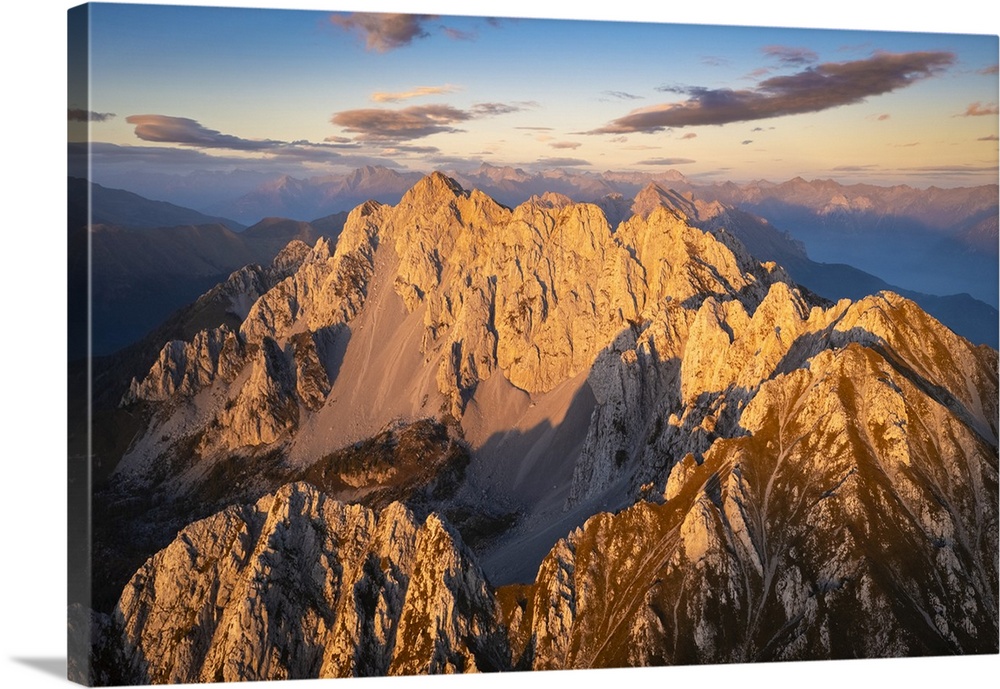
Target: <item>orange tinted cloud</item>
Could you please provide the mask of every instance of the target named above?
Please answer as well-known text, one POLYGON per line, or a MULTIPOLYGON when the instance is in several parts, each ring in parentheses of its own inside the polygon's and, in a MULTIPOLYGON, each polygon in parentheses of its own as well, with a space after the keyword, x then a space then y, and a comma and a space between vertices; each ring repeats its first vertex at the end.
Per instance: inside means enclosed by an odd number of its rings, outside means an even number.
POLYGON ((981 102, 970 104, 962 116, 981 116, 996 115, 1000 114, 1000 110, 996 104, 988 104, 984 106, 981 102))
POLYGON ((371 100, 377 102, 395 102, 430 95, 436 95, 450 93, 460 90, 459 86, 455 86, 448 84, 440 86, 421 86, 402 92, 377 92, 372 94, 371 100))

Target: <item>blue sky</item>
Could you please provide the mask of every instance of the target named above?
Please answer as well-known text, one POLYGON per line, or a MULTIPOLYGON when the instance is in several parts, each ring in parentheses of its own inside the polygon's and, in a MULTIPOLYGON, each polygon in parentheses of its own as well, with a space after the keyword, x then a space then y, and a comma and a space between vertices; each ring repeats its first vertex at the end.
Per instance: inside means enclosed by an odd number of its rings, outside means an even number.
POLYGON ((179 173, 201 168, 270 170, 303 176, 343 171, 366 163, 424 171, 478 166, 482 162, 528 168, 565 167, 583 171, 677 169, 688 177, 709 180, 787 179, 796 176, 892 184, 955 186, 997 181, 997 36, 861 31, 746 28, 652 23, 378 14, 172 6, 96 5, 93 9, 90 102, 74 105, 93 114, 71 113, 70 135, 82 140, 89 125, 97 166, 133 166, 179 173))

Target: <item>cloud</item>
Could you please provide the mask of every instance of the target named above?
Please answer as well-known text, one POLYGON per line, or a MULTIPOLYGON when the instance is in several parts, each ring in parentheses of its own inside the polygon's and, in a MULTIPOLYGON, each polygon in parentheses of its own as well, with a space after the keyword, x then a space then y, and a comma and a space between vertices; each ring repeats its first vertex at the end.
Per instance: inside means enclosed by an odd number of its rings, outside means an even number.
POLYGON ((782 46, 778 45, 771 45, 762 48, 762 52, 766 55, 777 59, 784 64, 797 65, 803 65, 815 62, 818 58, 817 53, 807 48, 782 46))
POLYGON ((885 114, 881 114, 876 117, 877 121, 884 121, 890 119, 890 114, 886 113, 885 114))
POLYGON ((324 139, 325 143, 326 142, 345 144, 354 142, 351 138, 347 137, 337 136, 329 136, 324 139))
POLYGON ((950 166, 925 166, 919 167, 901 168, 901 171, 910 173, 935 175, 939 174, 962 175, 978 175, 982 173, 996 172, 999 169, 997 165, 978 166, 970 165, 954 165, 950 166))
POLYGON ((640 161, 636 164, 643 165, 671 166, 695 163, 695 160, 687 158, 654 158, 640 161))
POLYGON ((914 147, 920 145, 920 142, 908 142, 910 143, 896 144, 889 144, 890 146, 900 148, 914 147))
POLYGON ((454 40, 465 40, 470 41, 475 40, 476 36, 475 33, 463 31, 452 27, 448 27, 442 27, 442 31, 445 35, 454 40))
POLYGON ((538 126, 517 126, 513 129, 523 130, 540 131, 553 131, 554 128, 550 127, 538 126))
POLYGON ((743 140, 741 143, 741 145, 748 145, 754 142, 753 141, 753 140, 743 140))
POLYGON ((700 59, 701 63, 710 66, 728 66, 731 62, 727 59, 722 57, 716 56, 702 56, 700 59))
POLYGON ((336 147, 319 144, 296 145, 290 144, 268 150, 258 157, 209 153, 199 149, 155 146, 124 146, 103 142, 93 142, 88 154, 87 144, 71 143, 68 150, 71 174, 85 175, 89 164, 106 171, 114 170, 120 173, 135 171, 146 173, 155 170, 184 174, 199 170, 257 170, 272 173, 277 169, 287 173, 307 173, 309 164, 332 164, 349 167, 358 167, 368 165, 398 166, 397 162, 384 156, 364 155, 345 155, 336 151, 336 147))
POLYGON ((451 93, 460 90, 460 87, 448 84, 440 86, 421 86, 402 92, 376 92, 372 94, 371 100, 377 102, 395 102, 430 95, 437 95, 451 93))
POLYGON ((437 17, 430 15, 424 15, 393 13, 369 13, 358 12, 345 15, 336 14, 331 17, 332 23, 346 30, 360 34, 365 40, 366 49, 384 53, 408 45, 418 38, 424 38, 430 34, 422 28, 424 23, 437 17))
POLYGON ((979 101, 968 106, 965 112, 959 116, 984 116, 1000 114, 1000 110, 996 104, 988 104, 985 106, 979 101))
POLYGON ((684 134, 684 135, 679 138, 682 140, 687 140, 696 138, 698 135, 693 132, 689 132, 684 134))
POLYGON ((764 128, 760 127, 756 127, 752 129, 751 132, 760 132, 764 131, 764 128))
POLYGON ((622 100, 635 100, 645 98, 642 96, 636 95, 621 91, 606 90, 601 93, 617 99, 622 100))
POLYGON ((104 122, 115 117, 115 113, 100 113, 88 110, 72 108, 68 110, 68 120, 71 121, 85 122, 89 121, 94 122, 104 122))
POLYGON ((215 148, 250 151, 260 151, 284 145, 284 142, 269 140, 250 140, 222 133, 205 127, 193 119, 152 114, 127 116, 126 122, 135 125, 135 135, 145 141, 161 143, 172 143, 201 148, 215 148))
POLYGON ((880 169, 877 166, 868 164, 870 165, 854 165, 837 166, 831 169, 836 172, 866 172, 880 169))
POLYGON ((420 146, 396 145, 391 147, 387 148, 381 152, 385 155, 390 155, 398 153, 411 154, 435 154, 440 153, 440 149, 438 147, 430 146, 420 146))
POLYGON ((346 131, 358 135, 355 139, 365 141, 397 141, 417 139, 434 134, 459 131, 452 125, 472 119, 468 112, 446 105, 423 105, 394 110, 370 108, 344 111, 335 114, 331 119, 332 123, 341 127, 346 131))
POLYGON ((557 149, 575 149, 580 147, 582 143, 578 142, 561 141, 559 142, 554 142, 549 144, 550 147, 557 149))
POLYGON ((165 147, 119 145, 103 142, 93 142, 89 144, 78 142, 68 144, 68 153, 70 157, 91 156, 95 164, 119 164, 138 163, 142 165, 171 166, 185 166, 195 164, 203 166, 214 163, 223 165, 246 159, 242 158, 210 155, 197 149, 184 149, 165 147))
POLYGON ((538 165, 554 167, 563 167, 586 166, 590 165, 589 161, 577 158, 565 157, 543 157, 534 162, 534 166, 538 165))
POLYGON ((976 140, 978 141, 998 141, 998 136, 996 135, 989 135, 987 136, 981 137, 976 140))
POLYGON ((791 75, 776 76, 760 81, 755 88, 738 90, 697 87, 662 89, 686 94, 690 97, 684 102, 662 104, 635 110, 590 133, 595 134, 661 131, 665 128, 723 124, 814 112, 861 102, 868 98, 897 90, 937 73, 954 62, 954 54, 946 52, 913 52, 900 54, 878 53, 867 59, 847 62, 820 64, 791 75))
POLYGON ((992 76, 997 75, 1000 71, 1000 64, 996 64, 985 67, 978 71, 978 73, 983 75, 992 76))
POLYGON ((485 116, 492 116, 506 114, 520 111, 525 108, 520 105, 507 104, 503 103, 487 102, 489 103, 479 103, 473 105, 471 111, 473 115, 478 117, 485 116))
POLYGON ((479 167, 484 164, 484 160, 462 156, 436 156, 427 159, 427 162, 433 165, 440 166, 449 165, 464 170, 471 170, 479 167))
POLYGON ((472 106, 471 110, 464 110, 445 104, 435 104, 406 107, 398 110, 371 108, 342 111, 334 114, 331 119, 332 123, 341 127, 346 131, 356 135, 355 141, 394 142, 412 140, 440 133, 450 133, 461 131, 453 125, 478 118, 505 114, 520 111, 522 107, 501 103, 479 103, 472 106))

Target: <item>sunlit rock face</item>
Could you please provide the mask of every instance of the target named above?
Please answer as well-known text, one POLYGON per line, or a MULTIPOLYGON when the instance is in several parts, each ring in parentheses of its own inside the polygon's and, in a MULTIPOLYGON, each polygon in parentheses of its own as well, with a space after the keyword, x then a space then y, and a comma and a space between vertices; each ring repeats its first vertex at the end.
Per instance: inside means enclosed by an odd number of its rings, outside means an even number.
POLYGON ((127 660, 128 680, 140 683, 170 683, 501 670, 509 668, 509 652, 492 591, 456 534, 435 515, 421 523, 400 503, 393 503, 377 514, 361 506, 335 502, 307 484, 291 484, 251 505, 232 508, 186 527, 171 545, 149 560, 127 584, 114 614, 127 660))
POLYGON ((241 325, 202 331, 189 342, 168 342, 147 377, 134 383, 127 402, 149 404, 152 420, 127 451, 117 473, 124 483, 194 496, 218 467, 251 467, 272 482, 265 492, 187 527, 142 566, 122 592, 114 620, 132 682, 196 681, 998 652, 997 351, 971 345, 899 295, 884 292, 856 301, 827 302, 798 287, 777 264, 757 261, 728 228, 729 210, 653 187, 636 197, 631 215, 612 225, 606 209, 547 193, 511 209, 436 172, 415 184, 395 207, 367 202, 350 213, 338 242, 291 248, 271 282, 243 290, 241 325), (391 429, 430 418, 447 425, 447 451, 392 453, 402 443, 391 429), (303 477, 325 480, 323 491, 300 482, 303 477), (379 453, 362 457, 376 435, 379 453))
POLYGON ((963 415, 927 395, 907 371, 900 371, 875 351, 853 344, 814 356, 808 366, 766 381, 740 417, 745 436, 715 442, 698 464, 690 455, 671 472, 663 505, 640 503, 616 515, 597 515, 555 547, 542 564, 536 583, 521 597, 526 609, 511 643, 530 667, 545 668, 997 652, 997 458, 995 440, 981 436, 963 415))

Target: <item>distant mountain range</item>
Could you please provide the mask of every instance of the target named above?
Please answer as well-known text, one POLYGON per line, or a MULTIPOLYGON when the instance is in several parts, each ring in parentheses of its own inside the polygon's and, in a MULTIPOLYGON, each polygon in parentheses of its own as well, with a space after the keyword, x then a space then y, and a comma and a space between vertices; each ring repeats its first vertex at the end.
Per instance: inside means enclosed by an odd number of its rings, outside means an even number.
POLYGON ((111 189, 98 184, 90 183, 85 179, 70 176, 68 183, 68 213, 70 218, 88 218, 93 225, 104 225, 137 228, 153 228, 186 225, 220 224, 238 233, 247 226, 219 216, 212 216, 184 207, 163 201, 155 201, 122 189, 111 189))
MULTIPOLYGON (((318 219, 318 228, 304 222, 266 219, 249 228, 225 218, 213 217, 167 203, 152 201, 131 193, 92 185, 88 207, 86 181, 72 178, 69 182, 70 281, 75 285, 87 273, 90 260, 93 319, 93 352, 97 355, 108 354, 141 338, 179 309, 227 278, 230 273, 250 264, 268 264, 291 240, 297 239, 311 246, 321 236, 336 237, 347 214, 318 219)), ((86 355, 84 342, 73 342, 70 351, 70 359, 86 355)), ((72 298, 86 298, 86 291, 72 298)), ((83 313, 82 309, 71 309, 71 313, 83 313)))
MULTIPOLYGON (((996 237, 996 215, 989 216, 990 203, 996 204, 996 187, 929 191, 930 201, 919 202, 920 195, 908 187, 886 188, 792 181, 782 185, 769 184, 693 186, 674 170, 653 176, 643 173, 605 173, 599 176, 559 171, 530 174, 519 169, 483 166, 471 174, 454 178, 467 188, 483 188, 510 207, 538 194, 560 194, 568 200, 594 199, 614 226, 629 217, 641 194, 662 195, 657 201, 682 205, 694 223, 726 222, 756 256, 782 264, 799 283, 828 299, 859 298, 887 288, 912 299, 941 321, 973 341, 997 346, 997 257, 983 237, 996 237), (883 276, 901 256, 927 268, 896 284, 883 276), (840 235, 840 253, 858 261, 818 259, 810 246, 840 235), (757 211, 743 212, 740 207, 760 207, 778 217, 778 198, 784 213, 793 215, 789 225, 765 221, 757 211), (926 217, 923 229, 902 237, 899 223, 911 223, 926 217), (868 232, 863 229, 875 206, 886 209, 868 232), (791 232, 791 227, 822 227, 805 238, 791 232), (957 226, 947 226, 948 217, 954 218, 957 226)), ((295 237, 311 245, 320 236, 336 238, 348 213, 323 214, 350 201, 396 203, 419 175, 369 166, 345 175, 300 180, 284 177, 239 201, 247 218, 272 213, 248 229, 234 221, 143 198, 129 192, 93 185, 93 242, 96 270, 95 315, 105 327, 95 342, 96 352, 107 353, 136 340, 176 310, 246 263, 268 263, 286 243, 295 237)), ((86 182, 70 178, 70 213, 80 224, 86 210, 86 182)))
MULTIPOLYGON (((650 182, 682 192, 689 191, 704 201, 716 200, 763 217, 804 243, 813 261, 848 264, 908 290, 939 295, 966 293, 997 308, 1000 301, 998 290, 998 189, 996 185, 950 189, 917 189, 907 186, 843 185, 833 181, 794 179, 780 183, 757 181, 744 184, 692 182, 673 169, 658 173, 608 171, 595 173, 558 169, 530 172, 519 168, 482 165, 477 169, 448 172, 464 187, 478 189, 511 208, 535 195, 558 192, 577 202, 599 202, 619 196, 628 201, 650 182)), ((220 189, 214 201, 195 206, 210 214, 250 224, 269 216, 307 220, 349 210, 368 199, 395 204, 422 174, 370 165, 347 173, 302 179, 285 176, 254 184, 255 176, 245 176, 246 191, 232 196, 232 176, 220 177, 220 189)), ((155 189, 166 196, 183 181, 178 178, 176 185, 163 184, 155 189)), ((203 201, 208 180, 200 178, 197 199, 203 201)), ((173 199, 195 199, 179 189, 173 199)))

